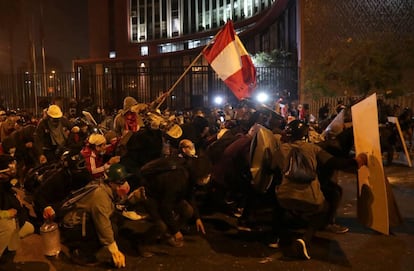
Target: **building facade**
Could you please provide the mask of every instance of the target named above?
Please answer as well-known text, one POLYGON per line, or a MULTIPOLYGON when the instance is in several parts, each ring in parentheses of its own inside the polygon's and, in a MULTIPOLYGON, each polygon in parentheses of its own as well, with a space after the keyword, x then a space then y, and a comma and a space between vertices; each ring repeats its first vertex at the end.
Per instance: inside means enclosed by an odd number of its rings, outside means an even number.
MULTIPOLYGON (((204 47, 228 20, 233 20, 236 31, 250 54, 261 52, 269 52, 275 48, 293 52, 293 56, 297 55, 296 1, 281 0, 121 0, 89 0, 89 28, 90 59, 73 61, 77 82, 78 96, 92 96, 98 103, 103 105, 109 101, 122 101, 123 97, 130 95, 143 102, 150 102, 167 90, 182 76, 186 68, 192 65, 191 69, 176 86, 166 104, 170 107, 188 108, 211 105, 212 95, 224 95, 226 101, 233 101, 234 97, 217 77, 203 58, 192 64, 204 47)), ((291 62, 276 73, 273 80, 279 80, 276 88, 269 90, 274 92, 288 88, 294 93, 297 89, 297 74, 296 59, 294 56, 291 62)))

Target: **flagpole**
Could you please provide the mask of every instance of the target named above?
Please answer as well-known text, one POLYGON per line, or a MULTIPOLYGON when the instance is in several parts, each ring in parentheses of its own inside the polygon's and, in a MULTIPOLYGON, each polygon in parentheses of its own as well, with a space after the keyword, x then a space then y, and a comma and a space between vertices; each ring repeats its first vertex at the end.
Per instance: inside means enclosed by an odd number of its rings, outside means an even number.
POLYGON ((190 64, 186 69, 181 75, 169 89, 169 90, 160 97, 162 99, 158 104, 155 109, 158 109, 165 100, 167 96, 169 96, 171 93, 184 77, 199 59, 202 55, 204 48, 190 64))
POLYGON ((158 102, 158 105, 155 108, 155 110, 159 109, 159 108, 164 101, 165 101, 166 97, 170 95, 175 88, 194 65, 200 58, 202 56, 203 52, 207 47, 211 45, 211 44, 222 31, 223 31, 224 27, 220 29, 215 35, 206 45, 200 52, 196 57, 185 70, 181 75, 169 89, 166 93, 163 94, 159 97, 153 102, 151 103, 157 103, 158 102), (159 102, 158 101, 156 100, 161 99, 159 102))

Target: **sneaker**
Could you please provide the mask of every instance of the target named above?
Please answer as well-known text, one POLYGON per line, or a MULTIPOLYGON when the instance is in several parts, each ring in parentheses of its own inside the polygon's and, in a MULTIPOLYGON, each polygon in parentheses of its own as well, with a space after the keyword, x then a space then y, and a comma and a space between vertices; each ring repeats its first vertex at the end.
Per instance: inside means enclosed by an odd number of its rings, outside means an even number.
POLYGON ((342 234, 348 232, 350 228, 336 224, 330 224, 325 227, 325 231, 327 231, 338 234, 342 234))
POLYGON ((312 258, 308 254, 305 241, 302 239, 296 239, 293 244, 293 246, 295 253, 296 256, 302 259, 308 260, 312 258))

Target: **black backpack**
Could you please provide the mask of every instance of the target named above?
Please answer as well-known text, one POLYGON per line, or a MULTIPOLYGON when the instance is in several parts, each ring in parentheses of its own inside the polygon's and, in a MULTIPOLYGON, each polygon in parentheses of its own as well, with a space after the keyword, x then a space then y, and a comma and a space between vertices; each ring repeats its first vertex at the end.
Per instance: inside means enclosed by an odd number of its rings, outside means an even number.
POLYGON ((300 147, 292 145, 292 147, 288 155, 289 164, 284 174, 290 181, 298 183, 309 183, 316 178, 316 170, 312 166, 308 159, 303 153, 300 147))
POLYGON ((312 168, 310 161, 306 157, 298 146, 292 146, 292 147, 288 155, 289 163, 287 168, 284 173, 285 177, 282 180, 281 184, 277 186, 275 190, 280 206, 288 210, 291 210, 302 213, 312 213, 319 212, 323 206, 325 198, 321 190, 319 181, 316 177, 316 170, 312 168))

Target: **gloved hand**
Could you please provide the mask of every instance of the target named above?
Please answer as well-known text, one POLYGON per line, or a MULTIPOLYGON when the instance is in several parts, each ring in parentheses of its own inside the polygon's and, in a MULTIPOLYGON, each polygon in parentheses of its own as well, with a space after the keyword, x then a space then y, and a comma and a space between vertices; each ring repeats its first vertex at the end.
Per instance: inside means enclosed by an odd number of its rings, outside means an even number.
POLYGON ((45 220, 52 221, 54 220, 55 216, 56 215, 54 209, 50 206, 48 206, 44 208, 43 213, 43 217, 45 220))
POLYGON ((115 241, 108 246, 108 249, 110 252, 111 253, 113 262, 116 268, 121 268, 126 266, 125 261, 125 257, 123 253, 119 251, 118 247, 115 241))

